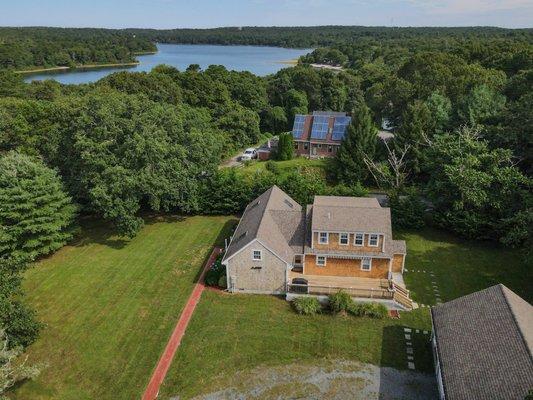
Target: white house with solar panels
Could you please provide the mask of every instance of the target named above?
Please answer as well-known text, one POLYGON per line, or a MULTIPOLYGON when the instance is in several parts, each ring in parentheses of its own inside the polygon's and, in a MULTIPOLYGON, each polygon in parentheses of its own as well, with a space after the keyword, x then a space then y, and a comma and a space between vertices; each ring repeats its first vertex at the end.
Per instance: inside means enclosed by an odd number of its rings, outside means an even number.
POLYGON ((292 132, 294 137, 295 149, 297 155, 313 158, 330 157, 335 156, 346 133, 348 125, 351 123, 351 117, 344 112, 320 111, 316 111, 311 115, 296 115, 295 118, 292 132))

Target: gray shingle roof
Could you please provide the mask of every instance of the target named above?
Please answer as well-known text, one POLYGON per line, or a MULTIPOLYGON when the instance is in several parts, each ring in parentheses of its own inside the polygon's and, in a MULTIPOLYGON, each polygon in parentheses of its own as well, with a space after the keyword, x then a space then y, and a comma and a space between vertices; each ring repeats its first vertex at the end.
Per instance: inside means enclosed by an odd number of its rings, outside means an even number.
POLYGON ((347 232, 355 232, 359 231, 369 233, 381 233, 385 235, 387 242, 392 241, 391 217, 389 208, 381 207, 377 199, 373 198, 330 196, 316 196, 313 204, 312 227, 312 231, 347 232))
POLYGON ((225 255, 224 261, 235 254, 255 239, 259 240, 273 251, 287 263, 292 263, 295 253, 301 253, 303 247, 304 229, 304 221, 302 207, 284 192, 276 186, 273 186, 249 204, 245 210, 225 255))
POLYGON ((532 354, 533 332, 533 307, 506 287, 500 284, 432 308, 432 315, 445 393, 448 400, 471 399, 523 399, 533 386, 533 361, 532 354))
POLYGON ((406 254, 406 242, 403 240, 392 240, 385 245, 387 246, 386 251, 387 251, 392 254, 406 254))

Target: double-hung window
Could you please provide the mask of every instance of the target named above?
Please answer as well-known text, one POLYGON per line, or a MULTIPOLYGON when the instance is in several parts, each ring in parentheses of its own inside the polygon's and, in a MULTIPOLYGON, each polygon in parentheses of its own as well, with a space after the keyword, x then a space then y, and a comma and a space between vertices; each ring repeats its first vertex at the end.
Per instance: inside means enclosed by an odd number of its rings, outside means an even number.
POLYGON ((361 270, 366 271, 370 271, 371 269, 372 262, 371 258, 366 258, 366 257, 361 260, 361 270))
POLYGON ((324 256, 317 256, 316 259, 316 265, 319 266, 326 266, 326 257, 324 256))
POLYGON ((348 245, 349 243, 349 234, 347 233, 340 233, 339 236, 339 244, 342 245, 348 245))
POLYGON ((362 233, 356 233, 354 236, 354 245, 357 246, 363 246, 364 242, 364 234, 362 233))
POLYGON ((254 261, 258 261, 262 260, 262 254, 261 250, 253 250, 252 254, 252 258, 254 261))
POLYGON ((326 232, 319 232, 319 244, 328 244, 328 233, 326 232))
POLYGON ((378 245, 378 234, 370 234, 369 239, 369 246, 377 247, 378 245))

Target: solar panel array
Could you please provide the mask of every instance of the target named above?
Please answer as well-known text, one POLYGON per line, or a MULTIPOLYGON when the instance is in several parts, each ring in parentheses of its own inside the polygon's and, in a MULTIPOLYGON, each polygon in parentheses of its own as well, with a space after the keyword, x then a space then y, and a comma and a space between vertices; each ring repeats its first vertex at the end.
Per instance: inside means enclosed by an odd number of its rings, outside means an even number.
POLYGON ((314 139, 326 139, 327 133, 328 133, 329 117, 327 116, 314 116, 313 119, 313 123, 311 133, 311 138, 314 139))
POLYGON ((336 117, 334 123, 332 137, 333 140, 341 140, 344 138, 346 130, 348 126, 351 122, 351 117, 343 116, 345 117, 336 117))
POLYGON ((303 131, 306 116, 304 115, 296 115, 295 117, 292 134, 293 132, 293 137, 297 139, 302 137, 303 131))

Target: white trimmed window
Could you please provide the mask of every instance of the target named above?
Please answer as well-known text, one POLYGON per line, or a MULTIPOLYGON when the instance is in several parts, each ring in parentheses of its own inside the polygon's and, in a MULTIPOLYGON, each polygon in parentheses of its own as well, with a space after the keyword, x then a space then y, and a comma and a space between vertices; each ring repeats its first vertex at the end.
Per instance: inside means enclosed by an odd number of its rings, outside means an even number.
POLYGON ((328 241, 329 237, 328 232, 319 232, 319 243, 322 244, 328 244, 328 241))
POLYGON ((316 259, 316 265, 319 266, 326 266, 326 260, 327 260, 325 256, 317 256, 316 259))
POLYGON ((340 233, 339 236, 339 244, 342 245, 348 245, 349 243, 349 234, 347 233, 340 233))
POLYGON ((369 239, 369 246, 377 247, 378 245, 378 238, 379 238, 378 234, 370 234, 369 239))
POLYGON ((354 245, 357 246, 363 246, 364 242, 364 234, 362 233, 356 233, 354 236, 354 245))
POLYGON ((260 250, 253 250, 252 253, 252 258, 254 261, 258 261, 262 260, 262 251, 260 250))
POLYGON ((371 269, 372 263, 372 259, 370 258, 363 258, 361 261, 361 270, 366 271, 370 271, 371 269))

